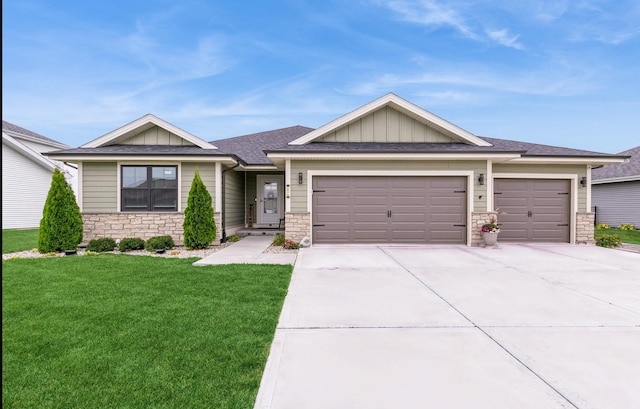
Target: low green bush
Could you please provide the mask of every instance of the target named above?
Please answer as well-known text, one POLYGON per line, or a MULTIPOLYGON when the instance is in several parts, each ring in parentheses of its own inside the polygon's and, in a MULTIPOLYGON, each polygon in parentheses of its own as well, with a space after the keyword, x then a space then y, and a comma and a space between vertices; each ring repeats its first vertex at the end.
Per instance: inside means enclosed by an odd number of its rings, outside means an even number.
POLYGON ((595 239, 596 241, 596 245, 601 247, 614 248, 621 246, 621 238, 617 235, 606 234, 604 235, 596 235, 595 239))
POLYGON ((227 241, 232 242, 236 242, 240 240, 240 237, 237 235, 232 235, 228 237, 227 236, 227 241))
POLYGON ((283 247, 287 249, 298 249, 300 248, 300 244, 295 242, 294 241, 290 239, 286 239, 284 242, 283 247))
POLYGON ((119 252, 124 252, 136 250, 141 250, 145 248, 145 241, 140 238, 125 238, 120 241, 118 248, 119 252))
POLYGON ((272 243, 272 245, 277 246, 283 246, 285 242, 285 236, 280 234, 278 235, 276 235, 272 243))
POLYGON ((86 250, 98 253, 105 252, 109 252, 113 251, 116 247, 116 243, 114 239, 107 237, 102 238, 94 239, 89 241, 88 246, 87 244, 86 250))
POLYGON ((619 230, 628 231, 634 231, 635 229, 634 225, 632 224, 621 224, 618 228, 619 230))
POLYGON ((597 224, 596 229, 610 229, 610 225, 609 225, 605 223, 599 223, 601 224, 597 224))
POLYGON ((171 236, 167 235, 162 236, 158 236, 152 237, 146 241, 145 245, 145 249, 152 252, 158 250, 168 250, 174 248, 175 244, 171 236))

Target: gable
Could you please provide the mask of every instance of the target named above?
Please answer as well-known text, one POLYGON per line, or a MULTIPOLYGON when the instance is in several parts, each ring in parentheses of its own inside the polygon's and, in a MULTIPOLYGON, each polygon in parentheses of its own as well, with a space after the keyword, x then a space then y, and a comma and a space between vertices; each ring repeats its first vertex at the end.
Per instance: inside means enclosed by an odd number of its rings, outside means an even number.
MULTIPOLYGON (((165 129, 158 126, 154 126, 150 128, 142 131, 124 140, 118 141, 118 144, 129 145, 161 145, 184 146, 194 146, 196 145, 175 134, 165 129)), ((108 144, 104 146, 111 145, 108 144)))
POLYGON ((314 142, 373 142, 384 143, 388 142, 413 143, 449 143, 456 142, 452 138, 425 124, 389 106, 384 106, 367 115, 317 138, 314 142))

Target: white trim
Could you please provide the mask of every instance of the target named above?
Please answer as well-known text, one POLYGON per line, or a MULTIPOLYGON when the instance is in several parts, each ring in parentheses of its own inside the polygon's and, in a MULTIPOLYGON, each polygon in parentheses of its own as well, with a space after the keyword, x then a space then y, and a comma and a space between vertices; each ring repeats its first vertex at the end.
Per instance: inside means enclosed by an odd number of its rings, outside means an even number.
POLYGON ((81 212, 83 212, 83 176, 84 172, 83 168, 83 164, 81 161, 79 164, 78 162, 77 179, 77 188, 78 192, 77 193, 78 195, 77 200, 80 211, 81 212))
POLYGON ((587 177, 586 175, 587 181, 587 185, 586 187, 587 191, 586 210, 587 212, 591 212, 592 202, 592 197, 591 181, 592 177, 591 170, 591 166, 587 165, 587 177))
POLYGON ((561 179, 570 180, 571 184, 571 204, 572 208, 570 210, 570 243, 575 245, 576 231, 576 220, 578 209, 578 174, 555 174, 509 173, 496 173, 492 176, 496 179, 514 178, 523 179, 561 179))
POLYGON ((61 161, 66 161, 76 163, 82 161, 88 162, 123 161, 148 161, 146 160, 163 161, 202 162, 219 162, 236 164, 237 160, 230 156, 189 155, 188 156, 168 155, 139 155, 107 154, 98 156, 96 155, 79 155, 57 154, 54 152, 47 152, 47 157, 61 161))
POLYGON ((110 142, 116 141, 120 138, 126 138, 135 134, 139 129, 144 127, 149 124, 152 124, 162 128, 203 149, 218 149, 217 147, 169 123, 151 114, 148 114, 140 118, 100 137, 86 144, 81 146, 81 148, 95 148, 106 145, 110 142))
POLYGON ((640 175, 636 175, 634 176, 618 177, 605 179, 591 180, 591 184, 595 185, 600 184, 616 183, 623 182, 627 182, 640 181, 640 175))
POLYGON ((625 163, 627 159, 592 157, 561 157, 557 156, 555 157, 522 157, 509 161, 512 163, 516 163, 523 164, 521 163, 534 164, 570 164, 601 165, 619 163, 625 163))
POLYGON ((466 218, 467 234, 467 246, 471 246, 472 235, 472 216, 474 201, 474 170, 432 171, 394 171, 372 170, 307 170, 307 211, 309 214, 309 228, 311 243, 313 243, 313 212, 312 208, 313 180, 313 176, 412 176, 461 176, 467 178, 467 214, 466 218))
POLYGON ((287 159, 285 162, 285 174, 284 178, 285 190, 285 214, 291 211, 291 174, 291 160, 287 159))
POLYGON ((215 212, 222 212, 222 176, 221 163, 216 161, 215 166, 215 212))
POLYGON ((315 152, 299 153, 270 153, 266 155, 271 159, 316 160, 333 160, 337 159, 348 160, 375 160, 386 159, 393 160, 393 159, 406 160, 499 160, 503 161, 508 160, 512 160, 520 157, 520 154, 506 153, 474 153, 470 154, 450 153, 360 153, 356 152, 342 153, 325 153, 315 152))
POLYGON ((254 171, 259 170, 267 170, 269 171, 274 170, 278 170, 278 167, 274 165, 244 165, 240 164, 240 168, 244 170, 254 171))
POLYGON ((495 210, 494 205, 494 199, 493 194, 494 190, 493 181, 493 163, 491 160, 487 160, 487 173, 485 182, 487 187, 487 201, 486 199, 487 207, 487 212, 492 212, 495 210))
POLYGON ((13 131, 8 129, 3 129, 2 132, 7 135, 13 138, 20 139, 31 142, 57 149, 67 149, 71 146, 56 141, 45 139, 40 138, 18 132, 13 131))
POLYGON ((390 106, 394 108, 400 108, 401 111, 407 111, 421 119, 423 123, 430 125, 436 129, 460 141, 470 143, 476 146, 492 146, 491 144, 463 129, 404 99, 403 99, 392 93, 389 93, 357 109, 330 122, 311 132, 289 143, 289 145, 304 145, 326 134, 346 125, 371 113, 385 106, 390 106))

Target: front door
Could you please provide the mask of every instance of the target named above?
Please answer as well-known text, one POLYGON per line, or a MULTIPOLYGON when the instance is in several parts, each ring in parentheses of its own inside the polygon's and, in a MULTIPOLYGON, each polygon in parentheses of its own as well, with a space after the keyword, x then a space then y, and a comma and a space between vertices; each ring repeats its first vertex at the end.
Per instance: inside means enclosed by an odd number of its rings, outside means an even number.
POLYGON ((260 175, 257 176, 258 188, 258 198, 257 221, 259 224, 268 225, 278 225, 283 213, 283 202, 282 198, 283 184, 283 176, 276 176, 260 175))

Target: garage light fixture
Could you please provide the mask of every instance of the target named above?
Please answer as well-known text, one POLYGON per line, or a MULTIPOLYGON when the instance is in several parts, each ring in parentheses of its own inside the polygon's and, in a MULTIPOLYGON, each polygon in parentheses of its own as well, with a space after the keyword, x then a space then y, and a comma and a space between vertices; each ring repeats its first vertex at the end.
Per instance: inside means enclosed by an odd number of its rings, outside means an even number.
POLYGON ((587 185, 587 178, 583 176, 580 180, 580 184, 582 187, 586 187, 587 185))
POLYGON ((479 173, 478 181, 479 185, 484 185, 485 179, 484 180, 484 175, 482 172, 480 175, 479 173))
POLYGON ((304 173, 300 172, 298 174, 298 184, 302 184, 303 182, 303 174, 304 173))

